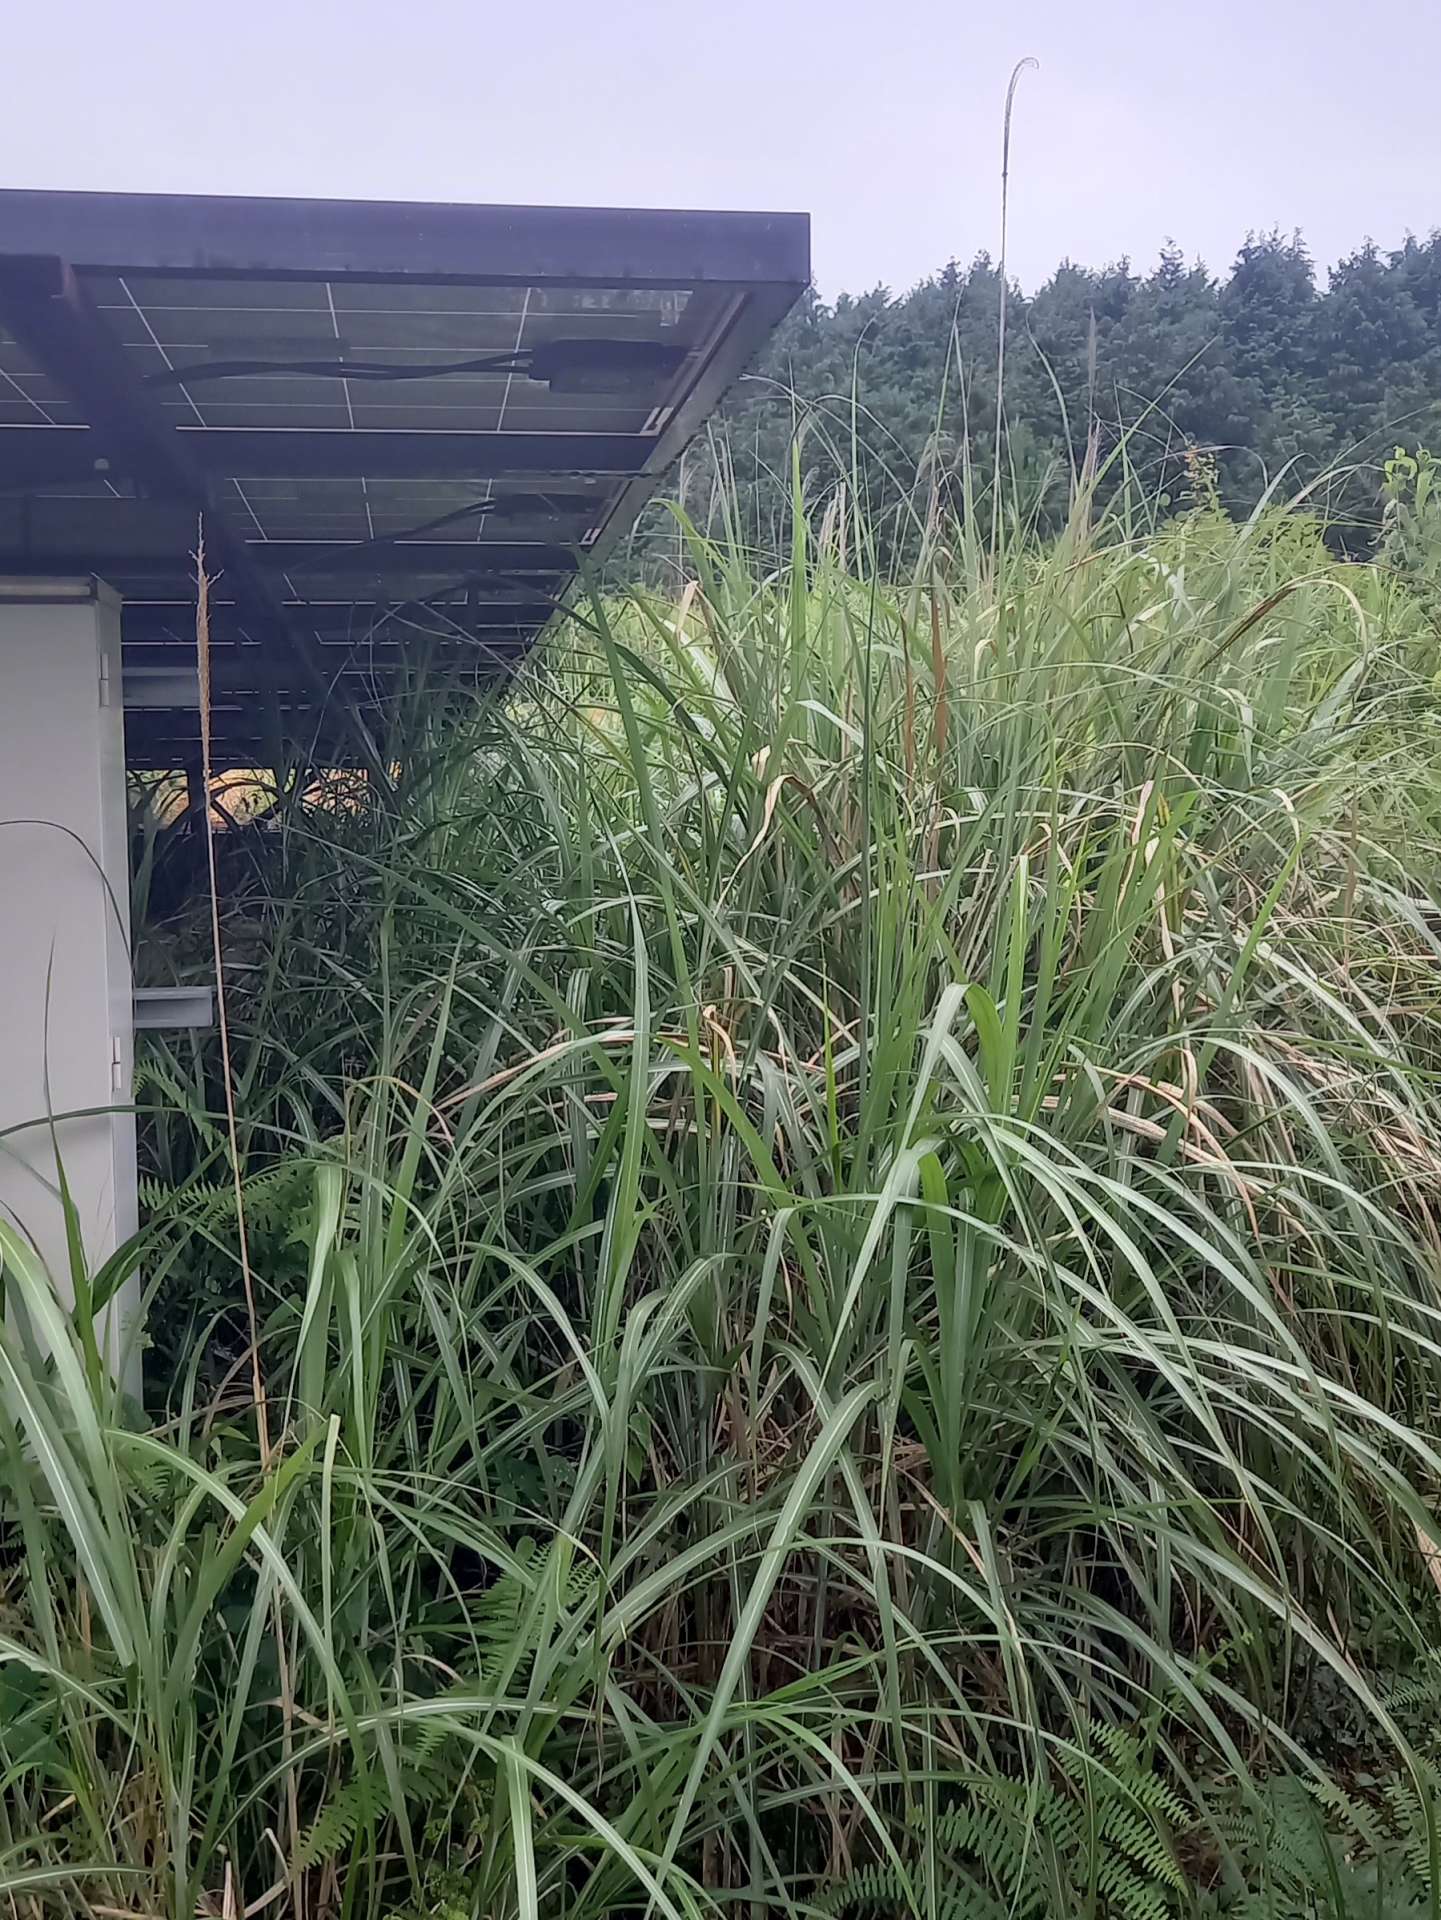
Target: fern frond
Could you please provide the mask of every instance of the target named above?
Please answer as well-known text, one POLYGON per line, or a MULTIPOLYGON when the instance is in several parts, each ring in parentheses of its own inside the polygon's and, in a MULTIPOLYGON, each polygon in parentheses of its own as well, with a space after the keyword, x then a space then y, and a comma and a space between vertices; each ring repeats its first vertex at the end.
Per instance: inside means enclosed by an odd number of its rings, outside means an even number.
POLYGON ((943 1892, 937 1910, 937 1920, 1028 1920, 1028 1916, 1040 1911, 1033 1905, 1018 1905, 1000 1899, 974 1878, 965 1875, 943 1892))
POLYGON ((1097 1890, 1106 1904, 1106 1911, 1118 1920, 1168 1920, 1170 1903, 1162 1889, 1139 1873, 1122 1855, 1113 1853, 1101 1860, 1096 1877, 1097 1890))
POLYGON ((836 1887, 828 1892, 819 1903, 822 1911, 849 1920, 872 1920, 891 1920, 891 1916, 903 1917, 908 1904, 899 1873, 891 1861, 864 1865, 855 1869, 836 1887))
POLYGON ((1165 1837, 1143 1810, 1112 1802, 1107 1808, 1100 1822, 1098 1838, 1104 1847, 1117 1848, 1124 1852, 1154 1880, 1183 1892, 1185 1888, 1185 1879, 1171 1852, 1165 1837))
POLYGON ((1373 1852, 1382 1848, 1383 1838, 1375 1816, 1371 1809, 1345 1792, 1338 1783, 1328 1778, 1306 1782, 1306 1790, 1314 1801, 1333 1821, 1342 1823, 1373 1852))
POLYGON ((1433 1656, 1432 1660, 1420 1673, 1383 1696, 1384 1705, 1394 1713, 1441 1705, 1441 1660, 1433 1656))
MULTIPOLYGON (((916 1863, 913 1880, 943 1889, 936 1920, 976 1920, 995 1911, 1015 1920, 1047 1920, 1100 1896, 1107 1920, 1170 1920, 1184 1909, 1189 1888, 1172 1846, 1172 1833, 1189 1822, 1189 1810, 1177 1790, 1153 1765, 1136 1736, 1125 1728, 1097 1727, 1083 1778, 1046 1781, 980 1772, 958 1783, 954 1801, 924 1823, 916 1818, 900 1837, 905 1858, 916 1863)), ((846 1920, 886 1920, 906 1913, 900 1876, 890 1864, 863 1866, 826 1896, 822 1909, 846 1920)))
POLYGON ((298 1868, 309 1869, 328 1861, 350 1845, 360 1831, 375 1817, 377 1810, 374 1788, 366 1777, 356 1776, 333 1792, 323 1809, 300 1839, 295 1849, 294 1862, 298 1868))

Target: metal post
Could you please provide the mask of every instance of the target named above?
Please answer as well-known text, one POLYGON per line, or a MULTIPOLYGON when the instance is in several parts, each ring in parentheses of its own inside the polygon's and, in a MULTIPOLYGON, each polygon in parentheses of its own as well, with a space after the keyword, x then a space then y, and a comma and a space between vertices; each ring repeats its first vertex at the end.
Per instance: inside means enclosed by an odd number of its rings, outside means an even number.
MULTIPOLYGON (((94 579, 0 580, 0 897, 4 902, 4 991, 0 995, 0 1210, 34 1242, 67 1306, 75 1300, 57 1174, 57 1152, 77 1214, 87 1267, 92 1274, 137 1224, 136 1124, 127 1108, 132 1096, 133 1011, 129 945, 128 855, 118 598, 94 579)), ((139 1387, 139 1349, 122 1358, 140 1293, 135 1280, 103 1312, 96 1332, 103 1353, 129 1386, 139 1387)))
POLYGON ((185 765, 187 804, 185 825, 190 834, 200 841, 206 829, 206 815, 209 804, 209 794, 204 778, 202 762, 198 756, 188 756, 185 765))

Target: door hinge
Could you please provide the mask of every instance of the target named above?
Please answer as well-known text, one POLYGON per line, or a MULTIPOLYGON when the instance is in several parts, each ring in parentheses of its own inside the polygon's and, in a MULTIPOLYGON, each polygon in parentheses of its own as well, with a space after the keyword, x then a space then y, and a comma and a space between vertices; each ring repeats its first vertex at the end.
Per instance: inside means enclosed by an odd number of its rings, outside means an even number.
POLYGON ((103 709, 112 706, 112 688, 111 667, 108 653, 101 653, 99 665, 99 706, 103 709))

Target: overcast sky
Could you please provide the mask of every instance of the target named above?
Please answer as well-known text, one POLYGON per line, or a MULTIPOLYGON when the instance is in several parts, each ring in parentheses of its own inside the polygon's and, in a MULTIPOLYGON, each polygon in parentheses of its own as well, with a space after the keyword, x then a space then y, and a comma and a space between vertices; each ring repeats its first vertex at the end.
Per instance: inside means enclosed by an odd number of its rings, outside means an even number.
POLYGON ((1124 255, 1147 265, 1167 237, 1221 269, 1248 228, 1299 227, 1323 264, 1370 236, 1386 246, 1441 222, 1441 0, 1203 0, 1031 0, 1027 6, 940 0, 489 0, 184 0, 52 0, 13 9, 1 44, 0 183, 15 186, 810 210, 821 290, 905 287, 946 260, 996 245, 1001 108, 1009 69, 1026 54, 1041 63, 1020 82, 1013 140, 1011 265, 1033 287, 1064 254, 1093 265, 1124 255))

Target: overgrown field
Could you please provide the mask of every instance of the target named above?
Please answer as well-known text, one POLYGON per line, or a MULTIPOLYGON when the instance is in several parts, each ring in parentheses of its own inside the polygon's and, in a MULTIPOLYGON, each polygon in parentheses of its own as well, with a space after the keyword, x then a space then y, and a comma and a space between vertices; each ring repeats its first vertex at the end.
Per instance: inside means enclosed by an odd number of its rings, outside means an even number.
MULTIPOLYGON (((913 578, 873 578, 862 532, 842 504, 814 519, 778 575, 697 541, 680 600, 587 603, 500 702, 400 716, 399 776, 283 796, 271 831, 219 836, 252 1325, 213 1037, 153 1048, 143 1070, 149 1223, 132 1254, 154 1295, 145 1415, 118 1404, 12 1234, 3 1244, 12 1321, 0 1334, 0 1886, 14 1915, 564 1916, 1098 1916, 1423 1914, 1436 1911, 1441 1617, 1441 1066, 1437 623, 1428 588, 1387 567, 1338 566, 1306 519, 1268 511, 1241 528, 1202 508, 1143 540, 1078 515, 1054 547, 927 529, 913 578)), ((151 977, 210 974, 207 908, 153 917, 140 956, 151 977)), ((158 898, 172 838, 154 828, 140 878, 158 898)))

